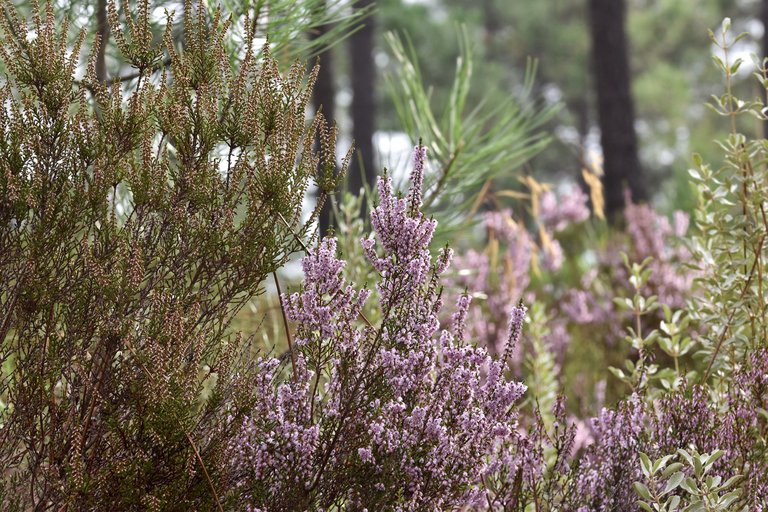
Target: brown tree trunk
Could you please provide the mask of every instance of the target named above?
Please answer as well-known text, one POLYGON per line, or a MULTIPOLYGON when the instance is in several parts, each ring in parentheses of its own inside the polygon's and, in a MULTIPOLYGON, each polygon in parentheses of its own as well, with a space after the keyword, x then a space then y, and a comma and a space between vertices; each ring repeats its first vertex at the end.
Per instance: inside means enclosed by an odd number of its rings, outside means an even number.
POLYGON ((624 187, 628 188, 633 200, 643 200, 647 198, 642 169, 639 162, 637 137, 634 126, 635 115, 631 92, 627 37, 625 30, 626 7, 625 0, 589 0, 589 14, 591 29, 592 59, 605 172, 604 179, 606 211, 613 218, 624 207, 624 187))
MULTIPOLYGON (((327 49, 319 55, 320 68, 315 85, 312 99, 315 110, 322 110, 323 115, 327 123, 331 124, 335 122, 336 114, 335 104, 336 88, 334 77, 334 73, 333 58, 331 49, 327 49)), ((320 213, 319 222, 319 227, 321 236, 328 234, 332 225, 332 217, 331 198, 327 198, 320 213)), ((319 38, 326 34, 330 29, 331 25, 322 25, 310 36, 314 38, 319 38)))
MULTIPOLYGON (((762 39, 762 51, 763 59, 768 58, 768 0, 762 0, 761 4, 760 17, 764 27, 764 31, 762 39)), ((768 138, 768 121, 763 123, 763 138, 768 138)), ((764 106, 768 105, 768 89, 763 89, 763 98, 764 106)))
POLYGON ((483 23, 485 46, 490 56, 496 57, 498 52, 497 53, 496 37, 501 28, 502 28, 500 14, 494 0, 483 0, 481 5, 482 7, 483 23))
POLYGON ((107 15, 107 0, 98 0, 97 9, 97 33, 100 39, 100 43, 95 65, 95 71, 98 81, 103 83, 107 81, 106 58, 106 48, 108 44, 110 33, 107 15))
MULTIPOLYGON (((350 37, 352 101, 351 109, 353 125, 353 136, 357 150, 350 166, 347 182, 349 191, 354 194, 358 194, 365 183, 372 187, 376 174, 374 159, 373 137, 375 129, 375 88, 376 70, 373 53, 375 26, 375 14, 369 14, 365 20, 364 25, 350 37)), ((373 0, 358 0, 353 7, 358 10, 370 9, 374 2, 373 0)))

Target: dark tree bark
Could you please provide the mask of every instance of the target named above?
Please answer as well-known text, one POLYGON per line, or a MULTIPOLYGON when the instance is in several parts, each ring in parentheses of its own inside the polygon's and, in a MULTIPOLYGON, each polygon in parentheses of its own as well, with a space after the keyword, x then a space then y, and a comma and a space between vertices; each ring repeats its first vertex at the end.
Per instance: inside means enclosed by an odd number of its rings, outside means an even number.
MULTIPOLYGON (((336 88, 334 76, 333 56, 330 49, 327 49, 319 55, 320 68, 314 88, 312 101, 316 111, 321 110, 327 123, 331 124, 335 122, 336 114, 335 104, 336 88)), ((319 226, 321 236, 325 236, 329 231, 332 225, 332 217, 331 198, 327 198, 320 213, 319 226)), ((314 38, 319 38, 326 34, 331 28, 331 25, 322 25, 310 36, 314 38)))
MULTIPOLYGON (((357 150, 350 166, 347 182, 349 191, 354 194, 359 194, 364 182, 373 187, 376 174, 374 159, 373 137, 375 129, 375 89, 376 71, 373 52, 374 46, 375 14, 369 14, 366 18, 362 27, 350 37, 351 77, 352 92, 353 96, 351 108, 353 125, 353 136, 357 150)), ((358 10, 370 9, 375 0, 358 0, 353 7, 358 10)))
POLYGON ((495 40, 498 33, 502 29, 501 18, 501 14, 496 5, 494 0, 483 0, 482 3, 483 22, 485 45, 486 49, 494 56, 497 54, 495 40))
POLYGON ((106 48, 108 44, 110 33, 107 14, 107 0, 98 0, 97 7, 97 33, 100 38, 100 43, 96 60, 95 67, 96 78, 102 83, 107 81, 106 58, 106 48))
POLYGON ((628 188, 633 200, 645 200, 647 195, 642 169, 639 162, 637 137, 634 126, 635 115, 631 92, 627 37, 625 30, 626 7, 625 0, 589 0, 589 14, 591 29, 592 55, 602 149, 604 160, 604 179, 606 210, 611 217, 622 210, 624 203, 624 187, 628 188))
MULTIPOLYGON (((762 39, 762 51, 763 59, 768 58, 768 0, 762 0, 761 3, 760 18, 764 27, 764 31, 762 39)), ((763 123, 763 137, 768 139, 768 121, 763 123)), ((763 97, 764 105, 768 105, 768 90, 763 90, 763 97)))

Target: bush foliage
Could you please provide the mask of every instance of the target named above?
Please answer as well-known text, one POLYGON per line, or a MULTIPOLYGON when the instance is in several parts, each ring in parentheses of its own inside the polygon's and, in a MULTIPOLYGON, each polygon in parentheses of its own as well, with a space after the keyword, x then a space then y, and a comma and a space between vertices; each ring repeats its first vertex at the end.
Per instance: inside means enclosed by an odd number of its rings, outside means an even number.
POLYGON ((3 7, 11 16, 0 18, 4 38, 0 53, 9 75, 2 91, 0 166, 0 299, 2 306, 0 405, 0 500, 3 509, 97 509, 109 503, 111 509, 212 510, 228 495, 223 469, 225 453, 239 421, 255 407, 257 366, 249 357, 249 343, 229 328, 235 314, 256 294, 265 278, 286 262, 312 224, 315 214, 302 222, 301 209, 307 187, 314 182, 325 192, 337 186, 335 134, 318 114, 308 126, 305 119, 314 73, 306 80, 300 63, 283 75, 266 49, 258 59, 250 36, 238 66, 231 67, 222 42, 229 23, 187 5, 185 47, 178 51, 168 31, 162 45, 154 45, 148 26, 148 3, 142 4, 136 19, 120 20, 116 9, 111 10, 112 30, 123 56, 140 74, 134 86, 98 83, 92 60, 83 79, 77 78, 81 37, 73 49, 66 48, 67 26, 56 28, 51 4, 27 26, 7 3, 3 7), (171 59, 170 71, 159 71, 162 59, 171 59))

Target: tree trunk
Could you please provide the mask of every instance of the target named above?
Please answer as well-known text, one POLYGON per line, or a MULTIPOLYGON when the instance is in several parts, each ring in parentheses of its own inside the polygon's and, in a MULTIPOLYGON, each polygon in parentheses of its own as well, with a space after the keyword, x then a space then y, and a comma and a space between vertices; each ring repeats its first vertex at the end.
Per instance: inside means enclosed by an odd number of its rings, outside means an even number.
MULTIPOLYGON (((353 136, 357 149, 356 154, 352 160, 347 181, 349 191, 354 194, 358 194, 365 183, 372 187, 376 176, 374 158, 373 136, 375 129, 375 89, 376 69, 374 61, 373 49, 375 25, 375 14, 369 14, 360 30, 353 34, 350 38, 352 101, 351 107, 353 126, 353 136)), ((358 0, 353 7, 357 10, 369 9, 373 4, 373 0, 358 0)), ((364 204, 363 210, 367 209, 364 204)))
POLYGON ((490 57, 498 57, 498 45, 496 44, 496 38, 501 28, 501 18, 499 10, 496 5, 494 0, 482 0, 482 10, 485 47, 490 57))
POLYGON ((97 33, 100 38, 100 43, 95 65, 95 71, 97 80, 102 83, 107 81, 106 58, 106 48, 108 44, 110 33, 107 15, 107 0, 98 0, 97 9, 97 33))
POLYGON ((647 198, 642 170, 639 162, 637 137, 634 126, 635 115, 631 92, 627 37, 625 30, 626 7, 625 0, 589 0, 589 14, 591 27, 592 59, 605 172, 604 177, 606 211, 612 218, 624 208, 624 187, 628 188, 633 200, 643 200, 647 198))
MULTIPOLYGON (((761 5, 760 18, 764 27, 764 31, 762 39, 762 53, 763 59, 768 58, 768 0, 762 0, 761 5)), ((763 89, 763 98, 764 106, 768 106, 768 89, 763 89)), ((763 123, 763 138, 768 138, 768 121, 763 123)))
MULTIPOLYGON (((336 115, 335 106, 336 87, 334 77, 333 57, 331 49, 327 49, 319 55, 320 68, 314 88, 312 101, 316 111, 321 110, 327 123, 331 124, 335 122, 336 115)), ((332 225, 332 216, 331 199, 329 196, 324 204, 319 217, 319 226, 321 237, 328 234, 332 225)), ((314 38, 320 38, 330 30, 331 25, 322 25, 310 36, 314 38)))

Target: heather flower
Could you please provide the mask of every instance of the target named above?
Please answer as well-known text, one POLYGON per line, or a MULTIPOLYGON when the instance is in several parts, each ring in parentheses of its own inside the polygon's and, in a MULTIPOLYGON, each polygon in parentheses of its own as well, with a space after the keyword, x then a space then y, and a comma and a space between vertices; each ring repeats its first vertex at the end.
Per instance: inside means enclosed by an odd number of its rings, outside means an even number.
MULTIPOLYGON (((257 407, 242 424, 238 439, 230 445, 231 472, 250 507, 264 509, 322 508, 334 503, 347 503, 356 508, 409 510, 440 509, 476 505, 482 497, 482 476, 500 460, 502 444, 515 444, 517 421, 516 404, 526 390, 524 385, 504 378, 504 361, 492 358, 485 349, 467 342, 467 321, 470 299, 466 294, 459 297, 449 326, 440 325, 442 302, 439 276, 450 264, 451 252, 445 248, 433 262, 429 247, 436 223, 407 206, 420 204, 419 176, 422 170, 417 164, 407 199, 396 198, 389 177, 379 179, 379 203, 371 213, 374 236, 360 241, 369 261, 381 277, 376 290, 381 312, 378 326, 362 320, 362 308, 370 292, 356 289, 343 278, 344 261, 337 259, 335 239, 325 238, 317 249, 303 259, 304 283, 300 291, 284 296, 287 317, 297 324, 295 349, 299 352, 291 378, 281 377, 276 359, 261 359, 257 407)), ((522 304, 512 309, 508 342, 510 350, 520 337, 525 310, 522 304)), ((416 163, 424 152, 417 148, 416 163)))
POLYGON ((544 269, 550 272, 554 272, 558 270, 562 267, 564 260, 564 256, 562 247, 559 241, 555 239, 553 239, 544 247, 542 261, 542 265, 544 269))
POLYGON ((587 451, 580 463, 576 478, 576 486, 579 504, 588 506, 588 510, 602 511, 621 510, 635 503, 636 499, 632 484, 642 477, 637 456, 643 448, 642 434, 647 420, 647 414, 644 404, 638 396, 633 396, 628 400, 621 403, 616 410, 603 409, 598 417, 593 419, 593 434, 595 442, 587 451))
MULTIPOLYGON (((689 220, 685 213, 676 210, 673 215, 674 227, 667 217, 658 214, 647 204, 637 205, 628 200, 624 212, 626 228, 630 244, 627 252, 633 261, 642 261, 650 257, 652 260, 649 267, 652 271, 648 285, 651 293, 658 295, 660 302, 674 308, 682 308, 690 294, 696 273, 682 265, 690 261, 691 255, 688 249, 677 240, 686 234, 689 220)), ((621 269, 620 262, 616 265, 621 269)))
MULTIPOLYGON (((570 469, 569 465, 574 448, 575 427, 567 423, 564 398, 560 396, 554 402, 551 413, 554 423, 547 429, 537 406, 531 421, 520 427, 512 441, 506 444, 496 466, 489 472, 487 480, 493 490, 492 495, 486 497, 494 511, 497 506, 501 510, 526 510, 528 506, 546 506, 545 510, 556 510, 560 504, 557 497, 568 484, 570 469)), ((477 508, 485 511, 488 502, 477 508)))
POLYGON ((489 239, 502 243, 503 251, 493 258, 497 261, 494 267, 491 255, 471 250, 455 258, 455 266, 461 271, 451 277, 456 286, 468 290, 470 294, 481 293, 483 300, 483 308, 474 308, 468 313, 470 331, 475 338, 482 341, 493 354, 503 354, 507 345, 509 331, 507 320, 512 316, 515 306, 522 297, 530 282, 531 265, 534 248, 533 241, 523 225, 514 221, 509 211, 487 213, 484 218, 484 223, 489 239))
POLYGON ((427 152, 427 148, 420 144, 414 148, 413 159, 413 170, 411 176, 411 185, 409 195, 410 212, 413 214, 420 211, 422 203, 422 190, 424 178, 424 169, 427 152))
POLYGON ((634 503, 636 496, 631 490, 633 481, 642 481, 638 457, 639 452, 644 452, 652 459, 675 453, 678 448, 693 448, 701 454, 723 449, 724 455, 713 467, 712 474, 719 477, 724 481, 737 474, 746 476, 742 488, 744 497, 751 510, 762 510, 767 504, 765 500, 768 477, 768 465, 764 440, 768 431, 768 422, 760 412, 768 405, 768 376, 765 371, 768 360, 768 351, 762 350, 751 355, 748 364, 736 371, 733 380, 723 393, 702 386, 685 384, 680 390, 667 392, 651 403, 645 405, 636 395, 619 405, 616 410, 603 409, 600 416, 592 421, 594 441, 580 462, 576 474, 577 491, 574 503, 588 510, 607 510, 622 509, 634 503), (713 396, 721 396, 713 401, 713 396))
POLYGON ((678 448, 685 448, 690 445, 695 446, 697 450, 703 453, 711 453, 720 447, 716 445, 719 440, 714 434, 718 429, 718 418, 709 401, 708 390, 700 386, 686 386, 682 391, 666 393, 656 402, 651 433, 656 453, 665 454, 676 453, 678 448))
POLYGON ((578 186, 570 185, 563 193, 557 194, 553 190, 548 190, 542 194, 539 204, 539 217, 541 221, 548 230, 555 232, 562 231, 572 224, 577 224, 582 222, 589 218, 590 212, 588 206, 588 197, 578 186))
POLYGON ((522 326, 526 315, 527 309, 522 303, 522 300, 519 305, 512 308, 509 322, 507 342, 503 360, 506 360, 513 351, 519 342, 522 331, 522 326))

